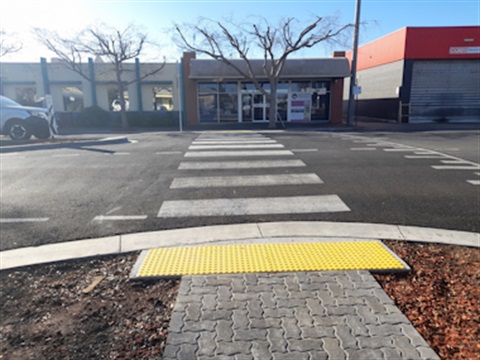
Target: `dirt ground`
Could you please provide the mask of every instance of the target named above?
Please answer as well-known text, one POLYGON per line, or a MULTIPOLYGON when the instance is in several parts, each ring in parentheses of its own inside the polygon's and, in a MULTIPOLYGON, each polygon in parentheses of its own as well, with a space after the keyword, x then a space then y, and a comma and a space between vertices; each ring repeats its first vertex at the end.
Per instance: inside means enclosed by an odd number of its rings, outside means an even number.
MULTIPOLYGON (((168 326, 179 284, 179 280, 164 280, 145 282, 133 282, 128 280, 131 268, 136 259, 137 253, 111 257, 106 257, 30 267, 14 271, 0 272, 0 359, 148 359, 161 358, 167 337, 168 326)), ((411 273, 402 275, 376 275, 377 280, 438 354, 444 359, 471 359, 480 357, 479 291, 480 277, 480 253, 478 249, 440 245, 423 245, 386 241, 388 245, 413 268, 411 273)))

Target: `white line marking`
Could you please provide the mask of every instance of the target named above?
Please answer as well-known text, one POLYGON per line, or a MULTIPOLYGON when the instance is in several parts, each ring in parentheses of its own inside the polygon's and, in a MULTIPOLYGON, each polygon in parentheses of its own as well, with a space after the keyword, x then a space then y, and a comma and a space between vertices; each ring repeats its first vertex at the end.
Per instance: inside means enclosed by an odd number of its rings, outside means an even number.
POLYGON ((91 221, 114 221, 133 220, 143 220, 147 219, 148 215, 143 215, 123 216, 119 216, 121 215, 115 216, 109 216, 99 215, 101 216, 97 216, 91 221))
POLYGON ((192 150, 197 150, 218 149, 235 149, 264 148, 284 148, 284 146, 280 144, 235 144, 233 145, 192 145, 187 149, 192 150))
POLYGON ((0 223, 14 223, 33 222, 45 222, 49 220, 49 218, 0 218, 0 223))
POLYGON ((81 155, 79 154, 56 154, 52 155, 52 157, 75 157, 81 155))
POLYGON ((415 151, 414 154, 419 155, 442 155, 443 157, 443 154, 440 154, 436 152, 432 151, 415 151))
POLYGON ((480 180, 467 180, 467 182, 473 185, 480 185, 480 180))
POLYGON ((349 149, 352 151, 374 151, 378 149, 372 147, 368 148, 356 147, 352 148, 349 149))
POLYGON ((269 140, 265 139, 267 140, 243 140, 245 141, 237 140, 227 140, 229 141, 223 140, 214 141, 208 140, 196 140, 191 143, 194 145, 199 145, 220 144, 266 144, 277 143, 277 141, 273 140, 269 140))
POLYGON ((473 174, 480 176, 480 172, 476 172, 473 174))
POLYGON ((316 152, 319 150, 317 149, 292 149, 293 152, 316 152))
POLYGON ((441 163, 448 164, 455 164, 464 165, 469 164, 471 163, 467 161, 454 159, 455 160, 441 160, 441 163))
POLYGON ((431 167, 437 170, 480 170, 480 165, 476 166, 472 165, 467 166, 451 165, 434 165, 431 167))
POLYGON ((113 155, 130 155, 130 153, 128 152, 117 152, 113 153, 113 155))
POLYGON ((252 156, 292 156, 294 155, 291 151, 287 150, 262 150, 258 151, 205 151, 187 152, 184 157, 231 157, 252 156))
POLYGON ((170 187, 171 189, 190 188, 223 187, 259 186, 288 185, 323 184, 323 181, 315 174, 310 173, 306 174, 291 174, 269 175, 234 176, 214 177, 197 177, 175 178, 170 187))
POLYGON ((406 151, 408 152, 413 151, 417 151, 420 149, 414 148, 408 148, 404 147, 406 148, 397 148, 387 149, 383 149, 384 151, 389 152, 402 152, 406 151))
POLYGON ((26 157, 24 156, 18 156, 15 154, 9 155, 11 154, 5 155, 7 154, 2 154, 0 157, 0 159, 4 160, 9 159, 22 159, 26 157))
POLYGON ((166 201, 162 204, 158 214, 159 218, 201 216, 222 216, 245 215, 278 214, 312 213, 325 212, 335 212, 350 211, 347 205, 336 195, 323 195, 319 196, 307 196, 266 198, 214 199, 192 200, 166 201))
POLYGON ((255 161, 238 161, 204 162, 182 162, 179 166, 178 170, 193 170, 216 169, 241 169, 266 168, 299 167, 303 167, 307 165, 301 160, 270 160, 266 161, 262 160, 257 160, 255 161))
POLYGON ((405 158, 412 159, 440 159, 444 158, 444 156, 438 155, 405 155, 405 158))
POLYGON ((183 154, 183 152, 181 151, 165 151, 163 152, 156 152, 156 155, 168 155, 183 154))

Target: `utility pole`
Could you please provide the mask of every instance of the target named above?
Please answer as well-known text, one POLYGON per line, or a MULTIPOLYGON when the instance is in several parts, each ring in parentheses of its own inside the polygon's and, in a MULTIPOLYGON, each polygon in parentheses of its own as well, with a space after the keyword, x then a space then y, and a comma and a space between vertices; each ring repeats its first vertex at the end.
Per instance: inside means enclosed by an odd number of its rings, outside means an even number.
POLYGON ((351 69, 351 73, 349 91, 348 114, 347 121, 347 125, 350 126, 353 124, 353 121, 355 109, 355 98, 354 89, 356 85, 357 58, 358 50, 358 44, 359 28, 360 16, 361 0, 356 0, 355 20, 354 29, 353 49, 352 54, 351 69))

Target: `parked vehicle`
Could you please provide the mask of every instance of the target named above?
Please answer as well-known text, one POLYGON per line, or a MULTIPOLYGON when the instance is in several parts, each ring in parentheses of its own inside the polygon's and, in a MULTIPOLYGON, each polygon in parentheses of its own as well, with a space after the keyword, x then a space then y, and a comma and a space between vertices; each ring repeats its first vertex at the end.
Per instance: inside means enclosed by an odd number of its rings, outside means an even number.
POLYGON ((46 139, 51 136, 51 132, 47 109, 41 108, 23 106, 16 102, 4 96, 0 96, 0 133, 10 136, 11 139, 16 140, 28 140, 32 135, 39 139, 46 139))

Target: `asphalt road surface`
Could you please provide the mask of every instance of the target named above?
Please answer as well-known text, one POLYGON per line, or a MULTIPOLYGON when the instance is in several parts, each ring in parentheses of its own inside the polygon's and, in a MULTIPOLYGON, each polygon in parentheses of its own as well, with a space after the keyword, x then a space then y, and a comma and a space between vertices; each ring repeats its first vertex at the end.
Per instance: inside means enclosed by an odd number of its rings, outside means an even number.
POLYGON ((479 131, 436 131, 412 133, 369 133, 319 132, 305 131, 142 133, 128 135, 130 143, 67 147, 63 146, 2 148, 1 159, 1 181, 0 250, 80 239, 137 232, 207 225, 251 222, 316 220, 378 223, 412 225, 480 232, 480 160, 479 131))

